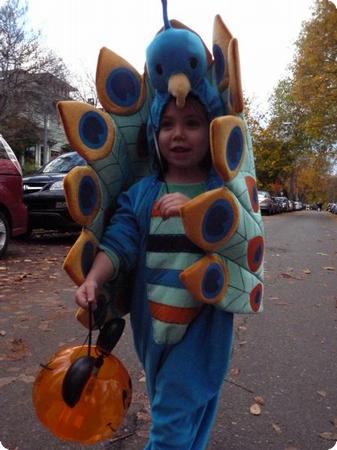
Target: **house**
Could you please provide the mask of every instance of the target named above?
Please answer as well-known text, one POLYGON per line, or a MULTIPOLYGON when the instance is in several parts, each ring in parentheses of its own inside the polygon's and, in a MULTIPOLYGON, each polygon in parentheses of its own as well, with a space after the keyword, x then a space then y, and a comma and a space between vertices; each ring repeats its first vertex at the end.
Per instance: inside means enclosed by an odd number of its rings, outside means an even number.
POLYGON ((56 106, 57 102, 61 100, 72 100, 72 94, 78 90, 65 81, 50 73, 29 73, 23 70, 15 72, 15 92, 20 94, 11 95, 10 101, 7 106, 11 111, 15 111, 16 118, 17 117, 31 123, 38 141, 33 145, 26 148, 24 152, 20 155, 21 164, 24 164, 25 160, 30 159, 38 167, 42 166, 52 158, 60 154, 69 147, 56 106))
POLYGON ((53 157, 58 155, 70 146, 64 132, 63 126, 56 107, 58 101, 63 100, 71 100, 71 93, 77 90, 64 81, 49 73, 31 75, 31 95, 28 96, 31 98, 31 104, 26 106, 24 109, 29 109, 31 118, 39 130, 40 140, 36 145, 26 150, 26 157, 29 156, 34 159, 37 166, 41 166, 46 163, 53 157), (38 91, 43 93, 42 97, 36 94, 38 91))

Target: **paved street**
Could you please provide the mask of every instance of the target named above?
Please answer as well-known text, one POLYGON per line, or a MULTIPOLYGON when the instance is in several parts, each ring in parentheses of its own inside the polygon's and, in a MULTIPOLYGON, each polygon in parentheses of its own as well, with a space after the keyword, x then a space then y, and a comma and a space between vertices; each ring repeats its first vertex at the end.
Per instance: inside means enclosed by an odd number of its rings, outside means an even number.
MULTIPOLYGON (((303 211, 264 218, 266 233, 266 267, 265 312, 256 316, 238 316, 236 320, 235 345, 231 370, 225 382, 217 421, 207 450, 326 450, 332 448, 337 438, 337 360, 336 356, 337 300, 337 216, 324 212, 303 211)), ((0 261, 0 392, 1 401, 0 422, 0 440, 5 448, 12 450, 80 450, 90 448, 97 450, 141 450, 146 440, 149 418, 142 371, 133 351, 128 328, 118 344, 116 351, 130 372, 134 388, 133 401, 127 420, 113 440, 89 447, 58 440, 40 425, 35 416, 31 398, 32 383, 40 363, 44 363, 63 344, 80 345, 86 337, 85 330, 74 320, 73 284, 61 269, 63 258, 75 240, 74 236, 45 235, 35 237, 27 243, 12 242, 7 257, 0 261)))

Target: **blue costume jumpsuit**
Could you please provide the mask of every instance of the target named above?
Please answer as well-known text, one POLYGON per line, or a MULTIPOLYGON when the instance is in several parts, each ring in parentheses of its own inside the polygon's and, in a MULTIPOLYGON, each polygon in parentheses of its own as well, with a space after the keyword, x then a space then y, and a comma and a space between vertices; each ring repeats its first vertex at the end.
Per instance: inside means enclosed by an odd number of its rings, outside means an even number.
MULTIPOLYGON (((233 315, 209 305, 204 305, 201 311, 189 326, 181 341, 173 345, 158 344, 153 340, 152 323, 146 292, 146 242, 150 226, 152 207, 163 184, 155 175, 145 178, 120 195, 118 209, 106 231, 102 239, 100 248, 111 258, 117 272, 133 270, 135 274, 130 316, 136 351, 145 370, 147 387, 151 408, 152 423, 149 442, 144 450, 202 450, 206 448, 211 428, 215 418, 218 401, 231 356, 233 323, 233 315)), ((212 172, 207 181, 207 189, 217 188, 223 184, 222 180, 212 172)))

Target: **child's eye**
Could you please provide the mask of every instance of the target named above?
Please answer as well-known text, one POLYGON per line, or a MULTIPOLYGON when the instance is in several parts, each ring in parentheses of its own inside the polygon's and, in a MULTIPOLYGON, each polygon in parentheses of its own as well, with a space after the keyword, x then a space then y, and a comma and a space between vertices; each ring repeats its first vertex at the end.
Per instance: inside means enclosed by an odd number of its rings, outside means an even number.
POLYGON ((186 125, 190 128, 197 128, 201 126, 201 124, 200 120, 191 118, 186 121, 186 125))
POLYGON ((160 129, 167 129, 172 127, 173 125, 173 121, 168 119, 163 119, 160 124, 160 129))

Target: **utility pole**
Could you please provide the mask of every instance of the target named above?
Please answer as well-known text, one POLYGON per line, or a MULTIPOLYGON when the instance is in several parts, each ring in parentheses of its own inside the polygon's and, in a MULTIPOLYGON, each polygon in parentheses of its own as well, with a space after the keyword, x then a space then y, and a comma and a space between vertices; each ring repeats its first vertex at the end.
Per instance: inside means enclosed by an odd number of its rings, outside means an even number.
POLYGON ((46 164, 49 160, 51 158, 49 158, 48 139, 48 113, 44 112, 44 131, 43 158, 43 163, 42 165, 46 164))

